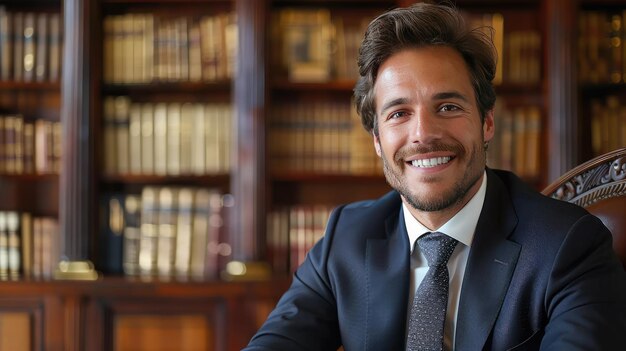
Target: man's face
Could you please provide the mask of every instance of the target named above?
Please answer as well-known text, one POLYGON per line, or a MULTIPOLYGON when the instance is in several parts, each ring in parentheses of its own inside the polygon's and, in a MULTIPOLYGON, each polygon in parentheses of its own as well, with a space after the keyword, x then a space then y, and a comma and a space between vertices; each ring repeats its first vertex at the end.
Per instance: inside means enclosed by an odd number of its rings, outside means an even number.
POLYGON ((405 201, 414 209, 420 211, 453 211, 452 215, 460 210, 478 190, 485 165, 484 142, 492 139, 494 131, 493 114, 490 110, 485 117, 485 123, 481 124, 481 117, 465 62, 455 50, 441 45, 403 50, 391 56, 380 66, 374 88, 379 136, 374 136, 374 142, 378 155, 383 158, 385 176, 392 187, 399 191, 405 201))

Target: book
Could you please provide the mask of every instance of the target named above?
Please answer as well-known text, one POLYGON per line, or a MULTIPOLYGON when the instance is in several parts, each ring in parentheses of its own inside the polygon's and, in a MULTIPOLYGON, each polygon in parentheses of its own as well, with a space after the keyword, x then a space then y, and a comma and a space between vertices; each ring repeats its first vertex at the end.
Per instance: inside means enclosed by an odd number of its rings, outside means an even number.
POLYGON ((189 49, 188 53, 189 71, 189 80, 193 82, 202 81, 202 64, 201 41, 201 34, 200 25, 199 21, 195 20, 191 20, 189 24, 188 41, 188 47, 189 49))
POLYGON ((140 103, 131 103, 129 111, 129 174, 140 174, 142 171, 142 143, 141 145, 142 137, 141 133, 142 107, 140 103))
POLYGON ((35 172, 39 174, 52 173, 52 166, 49 158, 52 135, 52 122, 41 119, 35 120, 35 172))
POLYGON ((141 209, 142 211, 141 198, 139 195, 127 194, 124 199, 124 213, 125 225, 123 233, 123 255, 122 253, 123 270, 126 275, 134 276, 139 274, 139 259, 141 235, 141 209))
POLYGON ((23 149, 24 169, 24 173, 29 174, 33 174, 35 171, 35 138, 34 131, 35 127, 33 122, 26 122, 23 126, 23 149))
POLYGON ((154 128, 154 174, 159 175, 166 175, 168 162, 167 159, 168 155, 167 140, 167 132, 168 134, 167 125, 168 121, 167 110, 167 104, 163 103, 156 103, 154 109, 154 120, 153 124, 154 128))
POLYGON ((22 37, 23 43, 23 80, 27 82, 33 81, 35 74, 35 57, 36 53, 35 49, 37 40, 36 31, 36 23, 35 14, 31 12, 27 12, 24 16, 23 39, 22 37))
POLYGON ((166 136, 167 150, 167 154, 166 158, 167 160, 166 173, 169 175, 179 175, 181 172, 181 149, 180 151, 181 143, 181 105, 178 103, 169 103, 167 107, 167 131, 166 136))
POLYGON ((49 35, 48 28, 48 14, 44 13, 38 13, 36 16, 36 25, 35 29, 36 33, 36 46, 35 63, 34 72, 36 81, 42 82, 48 79, 48 52, 49 46, 48 39, 49 35))
POLYGON ((142 75, 144 79, 144 82, 151 82, 154 77, 154 71, 155 67, 154 62, 154 43, 155 39, 154 32, 154 14, 144 14, 143 27, 143 45, 142 52, 143 58, 141 59, 142 65, 142 75))
POLYGON ((189 273, 192 279, 197 280, 201 280, 205 279, 205 263, 207 255, 208 233, 208 214, 210 210, 211 192, 206 189, 200 188, 195 191, 193 200, 194 204, 191 236, 189 273))
POLYGON ((12 16, 7 12, 5 6, 0 6, 0 79, 7 81, 11 80, 12 76, 12 42, 13 44, 12 35, 12 25, 11 20, 12 16))
POLYGON ((8 279, 9 273, 9 257, 8 236, 8 232, 7 213, 4 211, 0 211, 0 280, 4 280, 8 279))
POLYGON ((5 166, 6 160, 5 162, 6 155, 5 148, 6 148, 5 144, 6 140, 5 129, 5 120, 3 116, 0 116, 0 174, 5 173, 5 166))
POLYGON ((115 98, 109 96, 104 98, 103 105, 103 141, 104 145, 102 159, 103 157, 103 172, 110 175, 117 173, 117 147, 116 136, 117 130, 115 112, 115 98))
POLYGON ((24 167, 23 142, 23 117, 20 115, 15 115, 13 122, 13 160, 13 170, 15 174, 22 174, 24 167))
POLYGON ((283 52, 285 62, 290 80, 298 82, 317 82, 330 80, 331 74, 331 43, 333 29, 329 11, 324 9, 307 10, 295 9, 286 9, 281 11, 279 21, 282 30, 283 52))
POLYGON ((158 214, 157 237, 157 269, 159 277, 171 277, 174 271, 174 267, 176 250, 176 216, 178 204, 177 201, 178 198, 177 189, 170 187, 163 187, 159 190, 158 197, 158 214))
POLYGON ((49 73, 48 77, 50 82, 56 82, 60 80, 62 48, 63 24, 60 19, 60 15, 57 13, 52 13, 49 18, 49 58, 48 69, 49 73))
POLYGON ((190 188, 181 188, 178 192, 178 210, 176 214, 176 229, 175 252, 175 261, 174 265, 175 275, 178 277, 188 277, 191 271, 190 264, 191 260, 193 219, 194 197, 194 189, 190 188))
POLYGON ((140 275, 151 275, 156 272, 157 262, 157 248, 158 232, 157 232, 159 208, 158 204, 159 189, 156 187, 144 187, 141 194, 141 235, 139 245, 139 267, 140 275))
POLYGON ((110 194, 110 195, 102 197, 100 221, 101 225, 99 249, 100 247, 100 256, 102 259, 101 267, 104 273, 116 275, 123 273, 123 256, 124 230, 126 226, 125 219, 125 200, 123 194, 110 194))
POLYGON ((115 27, 116 17, 112 16, 105 16, 103 20, 103 57, 102 61, 103 69, 103 81, 106 83, 113 83, 116 79, 115 68, 117 51, 117 44, 115 41, 116 29, 115 27))
POLYGON ((33 273, 32 271, 33 267, 33 219, 31 214, 24 211, 21 215, 21 221, 20 225, 21 231, 21 250, 22 265, 23 275, 26 277, 31 277, 33 273))
POLYGON ((42 217, 41 224, 40 242, 41 268, 41 277, 45 279, 51 279, 54 271, 57 267, 60 259, 59 244, 59 232, 58 223, 56 219, 49 217, 42 217))
POLYGON ((52 122, 52 135, 51 142, 52 140, 51 153, 49 156, 51 159, 52 168, 52 172, 56 174, 60 174, 61 170, 61 165, 62 143, 62 126, 61 122, 52 122))
POLYGON ((193 126, 191 137, 191 149, 190 153, 191 159, 191 173, 195 175, 206 174, 205 160, 207 149, 206 139, 205 114, 205 108, 203 104, 195 104, 193 107, 193 111, 192 122, 193 126))
POLYGON ((231 154, 232 128, 232 119, 233 119, 231 106, 227 104, 222 104, 217 106, 218 117, 217 118, 217 134, 218 142, 217 140, 218 154, 218 165, 217 169, 219 173, 225 174, 230 171, 231 154))
POLYGON ((206 174, 217 174, 220 170, 220 150, 219 129, 220 122, 219 124, 220 114, 217 105, 213 104, 207 104, 205 108, 205 121, 204 128, 205 126, 206 149, 205 158, 206 174))
POLYGON ((155 147, 154 130, 154 120, 153 103, 143 103, 141 106, 141 123, 140 121, 141 129, 141 172, 144 174, 154 174, 155 170, 154 151, 155 147))
POLYGON ((19 232, 20 222, 20 218, 18 213, 14 211, 6 212, 7 245, 7 252, 8 274, 9 278, 13 280, 17 279, 19 276, 22 268, 21 247, 19 232))
POLYGON ((114 101, 115 131, 116 163, 115 170, 117 174, 129 174, 129 155, 130 157, 129 143, 130 99, 125 96, 117 96, 114 101))
POLYGON ((24 31, 24 16, 22 12, 13 13, 13 81, 22 81, 24 76, 23 70, 24 58, 24 41, 23 37, 24 31))
POLYGON ((120 83, 126 84, 133 83, 138 81, 136 75, 138 73, 135 69, 134 62, 134 46, 135 36, 133 19, 134 21, 134 14, 128 13, 130 14, 125 14, 120 17, 121 25, 121 45, 120 49, 122 50, 121 56, 122 60, 120 63, 121 72, 120 83))
POLYGON ((32 255, 32 277, 37 279, 42 278, 43 274, 42 262, 43 250, 43 219, 39 217, 33 217, 32 220, 32 248, 33 246, 32 255))
POLYGON ((180 165, 180 174, 192 174, 192 159, 193 139, 192 137, 194 128, 200 128, 200 126, 194 124, 194 115, 195 111, 193 103, 183 103, 180 111, 180 139, 179 143, 180 165))
POLYGON ((8 174, 14 174, 16 171, 16 165, 15 167, 16 160, 15 156, 16 138, 15 122, 17 117, 12 115, 8 116, 5 116, 4 121, 4 172, 8 174))

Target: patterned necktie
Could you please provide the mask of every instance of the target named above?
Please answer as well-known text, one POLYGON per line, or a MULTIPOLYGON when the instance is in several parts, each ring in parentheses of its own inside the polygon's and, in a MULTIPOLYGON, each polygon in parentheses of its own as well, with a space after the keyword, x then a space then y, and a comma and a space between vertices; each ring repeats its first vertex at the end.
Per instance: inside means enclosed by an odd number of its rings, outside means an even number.
POLYGON ((447 263, 457 243, 456 240, 442 233, 435 232, 421 236, 417 242, 429 265, 429 269, 415 294, 410 313, 407 343, 407 350, 412 351, 425 350, 423 351, 443 350, 443 343, 444 323, 448 301, 449 277, 447 263))

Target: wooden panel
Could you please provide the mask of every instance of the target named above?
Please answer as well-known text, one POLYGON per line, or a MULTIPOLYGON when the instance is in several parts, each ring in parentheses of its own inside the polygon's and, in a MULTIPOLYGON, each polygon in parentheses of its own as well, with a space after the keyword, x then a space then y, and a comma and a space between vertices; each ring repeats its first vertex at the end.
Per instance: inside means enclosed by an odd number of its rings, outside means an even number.
POLYGON ((33 332, 31 328, 31 317, 29 313, 21 312, 5 312, 0 314, 0 351, 28 351, 32 350, 32 346, 33 332))
POLYGON ((114 351, 135 351, 148 350, 152 351, 179 350, 183 351, 202 350, 212 350, 215 343, 212 326, 204 315, 187 314, 170 316, 156 315, 120 315, 115 318, 113 327, 114 341, 114 351))

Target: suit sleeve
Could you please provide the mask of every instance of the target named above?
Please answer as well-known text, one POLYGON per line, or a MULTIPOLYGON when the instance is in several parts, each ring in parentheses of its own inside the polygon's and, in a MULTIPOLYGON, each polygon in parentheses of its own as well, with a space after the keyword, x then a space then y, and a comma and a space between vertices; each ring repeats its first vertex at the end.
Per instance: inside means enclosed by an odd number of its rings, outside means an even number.
POLYGON ((548 319, 540 350, 614 350, 626 348, 626 274, 612 249, 611 234, 598 218, 587 214, 573 225, 557 254, 547 288, 545 302, 548 313, 548 319))
POLYGON ((335 351, 341 345, 338 322, 336 302, 327 270, 327 262, 334 235, 334 229, 341 212, 341 208, 337 208, 330 217, 324 237, 310 250, 305 261, 298 269, 294 275, 292 283, 287 292, 282 296, 277 305, 268 318, 244 350, 249 351, 257 351, 330 350, 335 351))

